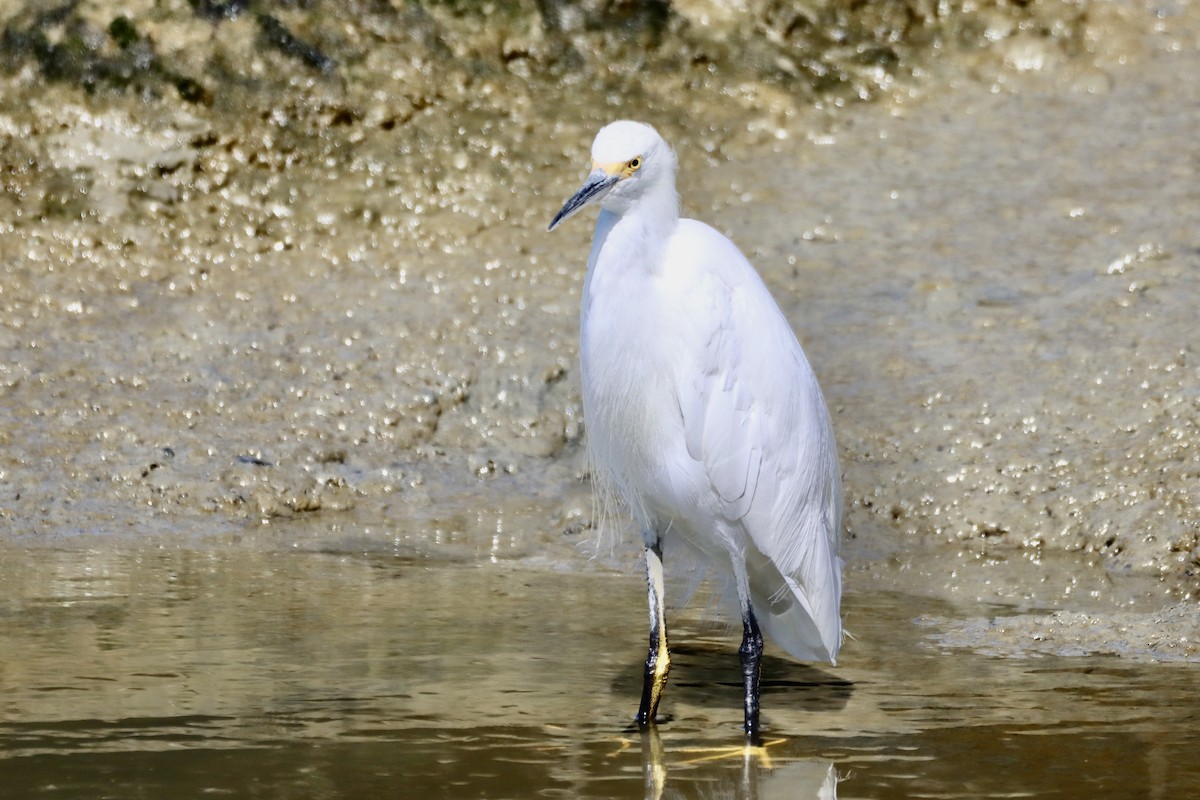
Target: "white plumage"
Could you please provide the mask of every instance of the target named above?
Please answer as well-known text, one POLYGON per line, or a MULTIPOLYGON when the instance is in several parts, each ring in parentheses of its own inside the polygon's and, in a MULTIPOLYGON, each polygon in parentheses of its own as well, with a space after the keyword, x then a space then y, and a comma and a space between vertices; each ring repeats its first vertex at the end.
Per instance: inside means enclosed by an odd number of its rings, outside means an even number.
POLYGON ((741 647, 747 734, 758 734, 758 666, 762 645, 758 625, 789 654, 803 660, 834 662, 841 642, 841 485, 832 426, 817 382, 791 327, 756 272, 732 242, 708 226, 679 216, 674 153, 651 126, 622 120, 602 128, 592 145, 593 171, 581 189, 554 218, 551 229, 593 201, 602 205, 589 258, 581 312, 581 353, 585 418, 592 464, 612 479, 644 533, 651 614, 651 643, 639 722, 653 724, 669 664, 662 607, 661 553, 664 538, 676 537, 735 579, 746 634, 741 647))

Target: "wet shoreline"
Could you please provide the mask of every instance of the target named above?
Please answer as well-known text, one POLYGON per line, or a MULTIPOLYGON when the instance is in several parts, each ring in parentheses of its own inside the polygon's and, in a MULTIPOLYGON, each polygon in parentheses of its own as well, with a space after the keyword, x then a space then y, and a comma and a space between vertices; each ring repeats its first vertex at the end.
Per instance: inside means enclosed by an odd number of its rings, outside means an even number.
MULTIPOLYGON (((600 523, 587 484, 574 341, 586 226, 544 235, 544 220, 574 183, 596 114, 564 105, 551 125, 531 125, 543 102, 518 93, 500 117, 504 89, 520 82, 455 79, 459 100, 475 105, 450 128, 451 119, 435 106, 399 129, 388 123, 390 102, 354 109, 314 83, 311 106, 241 117, 174 110, 118 93, 87 98, 61 83, 31 96, 28 70, 7 79, 32 102, 0 114, 10 147, 33 148, 29 171, 10 168, 4 238, 5 426, 0 517, 15 541, 76 535, 167 535, 175 528, 247 533, 288 522, 315 530, 371 530, 370 537, 403 523, 410 546, 455 528, 468 553, 520 558, 573 551, 600 523)), ((1079 602, 1072 583, 1087 585, 1086 611, 1193 596, 1200 523, 1188 486, 1195 471, 1194 360, 1188 346, 1195 200, 1175 143, 1186 140, 1196 84, 1188 79, 1196 17, 1185 6, 1156 15, 1135 4, 1097 4, 1087 14, 1086 54, 1052 59, 1037 69, 985 50, 961 57, 948 77, 927 77, 875 104, 824 111, 759 82, 743 84, 740 102, 756 110, 743 127, 686 126, 676 107, 658 122, 681 155, 684 210, 724 228, 750 255, 798 329, 834 409, 849 501, 851 567, 892 578, 913 571, 944 591, 1042 607, 1079 602), (1111 158, 1112 147, 1134 153, 1137 164, 1111 158)), ((692 97, 693 114, 731 112, 705 93, 692 97)), ((210 37, 214 52, 239 44, 223 23, 210 37)), ((582 110, 595 88, 573 90, 582 110)))

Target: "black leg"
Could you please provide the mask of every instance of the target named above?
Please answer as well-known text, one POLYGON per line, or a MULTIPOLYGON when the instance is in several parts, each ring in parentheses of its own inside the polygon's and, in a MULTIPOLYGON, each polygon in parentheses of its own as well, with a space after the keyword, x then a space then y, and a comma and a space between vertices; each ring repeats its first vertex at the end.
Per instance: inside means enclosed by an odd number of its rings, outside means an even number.
POLYGON ((759 715, 760 668, 763 649, 763 638, 750 605, 746 603, 743 613, 744 633, 739 652, 743 675, 744 695, 745 728, 747 739, 756 744, 760 738, 759 715))
POLYGON ((655 723, 659 704, 670 667, 670 659, 667 642, 664 608, 664 586, 661 544, 656 541, 646 547, 646 558, 650 625, 649 648, 645 666, 643 690, 637 718, 638 727, 645 728, 655 723))

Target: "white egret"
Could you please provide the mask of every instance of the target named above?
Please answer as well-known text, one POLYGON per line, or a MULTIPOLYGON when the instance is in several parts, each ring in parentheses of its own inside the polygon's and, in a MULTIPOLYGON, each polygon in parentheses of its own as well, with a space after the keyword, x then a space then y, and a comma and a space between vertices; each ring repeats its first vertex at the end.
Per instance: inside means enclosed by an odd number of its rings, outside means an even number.
POLYGON ((664 612, 663 542, 674 536, 734 580, 743 623, 743 639, 739 652, 743 674, 745 731, 753 741, 759 735, 759 677, 764 631, 789 654, 804 661, 834 662, 842 640, 840 608, 842 565, 839 552, 842 511, 841 483, 832 425, 818 383, 791 327, 753 267, 730 240, 702 222, 680 218, 674 153, 652 126, 621 120, 601 128, 592 145, 592 173, 554 218, 550 230, 591 203, 601 204, 581 300, 582 389, 589 450, 594 469, 607 474, 631 510, 644 536, 650 616, 650 643, 637 722, 644 728, 654 724, 670 664, 664 612))

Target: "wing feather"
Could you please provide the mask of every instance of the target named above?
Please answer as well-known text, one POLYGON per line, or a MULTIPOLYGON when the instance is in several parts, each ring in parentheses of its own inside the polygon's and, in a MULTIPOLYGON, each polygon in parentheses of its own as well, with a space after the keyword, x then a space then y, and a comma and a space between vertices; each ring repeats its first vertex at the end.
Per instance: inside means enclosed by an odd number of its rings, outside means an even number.
POLYGON ((688 230, 689 252, 672 254, 673 263, 696 263, 689 294, 696 304, 682 320, 692 351, 678 366, 679 403, 688 455, 700 463, 724 519, 741 526, 775 578, 766 595, 773 598, 768 607, 781 615, 794 608, 800 621, 791 627, 804 631, 803 642, 788 648, 786 622, 774 620, 775 636, 793 653, 835 656, 840 640, 841 561, 839 557, 842 508, 840 477, 832 428, 816 379, 790 326, 764 284, 735 246, 710 228, 692 222, 705 231, 688 230))

